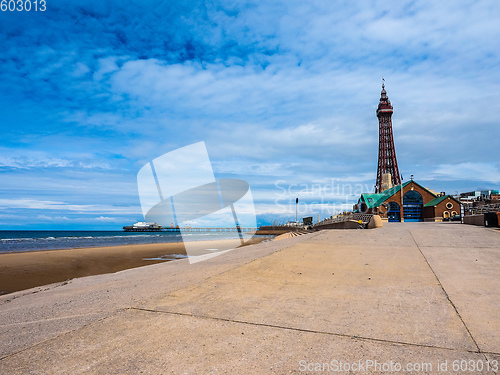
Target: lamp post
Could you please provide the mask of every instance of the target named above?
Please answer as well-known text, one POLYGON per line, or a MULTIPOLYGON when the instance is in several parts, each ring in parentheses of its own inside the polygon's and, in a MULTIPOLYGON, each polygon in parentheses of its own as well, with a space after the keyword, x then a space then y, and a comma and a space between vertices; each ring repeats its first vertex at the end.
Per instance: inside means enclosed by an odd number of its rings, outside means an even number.
POLYGON ((297 215, 298 211, 297 212, 298 204, 298 200, 300 199, 296 198, 296 221, 295 221, 297 226, 298 222, 298 213, 297 215))
POLYGON ((401 183, 400 194, 401 198, 400 215, 400 222, 403 222, 404 220, 404 216, 403 199, 403 175, 401 173, 401 183))

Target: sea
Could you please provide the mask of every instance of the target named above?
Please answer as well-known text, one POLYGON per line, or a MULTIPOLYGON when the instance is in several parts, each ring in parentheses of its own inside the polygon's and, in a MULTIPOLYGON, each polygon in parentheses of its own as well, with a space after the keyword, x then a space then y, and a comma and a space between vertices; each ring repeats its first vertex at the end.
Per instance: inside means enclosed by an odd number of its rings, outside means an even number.
MULTIPOLYGON (((64 249, 125 245, 163 243, 183 242, 183 236, 178 232, 135 232, 113 231, 55 231, 29 230, 25 231, 19 230, 5 230, 0 232, 0 253, 19 252, 64 249)), ((184 239, 188 241, 202 241, 234 238, 235 233, 227 232, 193 232, 195 233, 184 233, 184 239)))

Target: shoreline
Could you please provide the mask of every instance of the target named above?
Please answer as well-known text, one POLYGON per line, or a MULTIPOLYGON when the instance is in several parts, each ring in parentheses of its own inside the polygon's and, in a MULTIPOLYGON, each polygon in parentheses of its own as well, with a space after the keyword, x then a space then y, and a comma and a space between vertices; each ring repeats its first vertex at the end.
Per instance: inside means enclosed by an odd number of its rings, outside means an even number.
MULTIPOLYGON (((128 235, 123 232, 119 232, 121 236, 93 236, 89 237, 85 236, 52 236, 58 231, 30 231, 32 232, 49 233, 53 235, 41 237, 37 236, 33 237, 29 236, 28 231, 17 231, 27 235, 28 237, 15 237, 11 238, 3 237, 1 233, 13 231, 0 231, 0 254, 11 253, 18 253, 75 249, 135 245, 173 243, 184 242, 198 242, 220 240, 228 239, 221 233, 196 233, 191 237, 184 238, 180 235, 159 235, 155 231, 151 237, 143 232, 138 232, 134 235, 128 235), (210 234, 217 234, 213 236, 210 234)), ((252 236, 244 236, 245 239, 264 237, 272 237, 272 235, 255 234, 252 236)), ((86 232, 93 233, 97 231, 78 231, 79 234, 86 232)), ((114 233, 114 231, 100 231, 100 233, 114 233)), ((59 231, 60 232, 76 233, 77 232, 59 231)))
MULTIPOLYGON (((140 244, 62 249, 0 253, 0 295, 6 294, 76 278, 117 272, 128 269, 146 266, 152 264, 176 260, 187 256, 183 241, 166 243, 140 244), (166 256, 174 256, 173 259, 161 258, 166 256)), ((206 242, 209 247, 217 246, 217 243, 223 244, 226 240, 209 240, 207 241, 195 241, 199 243, 206 242)), ((263 242, 267 238, 253 238, 245 245, 263 242)))

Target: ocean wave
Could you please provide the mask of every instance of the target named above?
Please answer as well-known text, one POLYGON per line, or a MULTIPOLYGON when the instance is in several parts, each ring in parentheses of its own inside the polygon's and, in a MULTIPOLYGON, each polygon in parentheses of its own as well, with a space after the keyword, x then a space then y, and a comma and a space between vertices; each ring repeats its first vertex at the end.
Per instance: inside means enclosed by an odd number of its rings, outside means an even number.
POLYGON ((13 241, 11 242, 31 241, 37 240, 37 238, 7 238, 3 239, 0 239, 0 241, 6 241, 4 242, 13 241))
POLYGON ((169 254, 161 256, 150 258, 144 258, 141 260, 175 260, 188 258, 188 255, 182 254, 169 254))
POLYGON ((28 237, 6 238, 0 238, 0 240, 5 242, 10 241, 27 241, 60 240, 73 240, 96 239, 100 239, 107 240, 105 239, 136 238, 143 238, 174 237, 180 237, 180 234, 172 235, 173 234, 164 235, 133 235, 111 236, 59 236, 37 237, 28 237))
POLYGON ((0 231, 0 237, 2 236, 6 238, 0 238, 0 253, 23 251, 42 251, 49 250, 94 247, 127 245, 161 243, 168 243, 188 241, 199 241, 225 239, 234 238, 235 233, 225 232, 191 233, 184 233, 186 234, 167 232, 146 234, 146 233, 137 234, 118 232, 100 232, 83 231, 80 233, 76 232, 62 231, 59 234, 58 231, 25 231, 21 233, 13 233, 9 231, 0 231))

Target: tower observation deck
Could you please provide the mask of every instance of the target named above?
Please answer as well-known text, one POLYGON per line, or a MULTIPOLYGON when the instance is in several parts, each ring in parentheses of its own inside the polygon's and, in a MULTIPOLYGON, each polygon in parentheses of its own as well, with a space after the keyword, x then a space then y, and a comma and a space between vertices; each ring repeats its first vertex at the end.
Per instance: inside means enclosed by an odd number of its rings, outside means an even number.
POLYGON ((385 90, 385 85, 383 82, 382 87, 381 96, 376 113, 379 121, 379 143, 378 160, 377 177, 375 187, 375 193, 379 193, 384 190, 401 183, 401 180, 396 157, 396 154, 393 137, 392 122, 391 118, 393 113, 393 108, 385 90))

